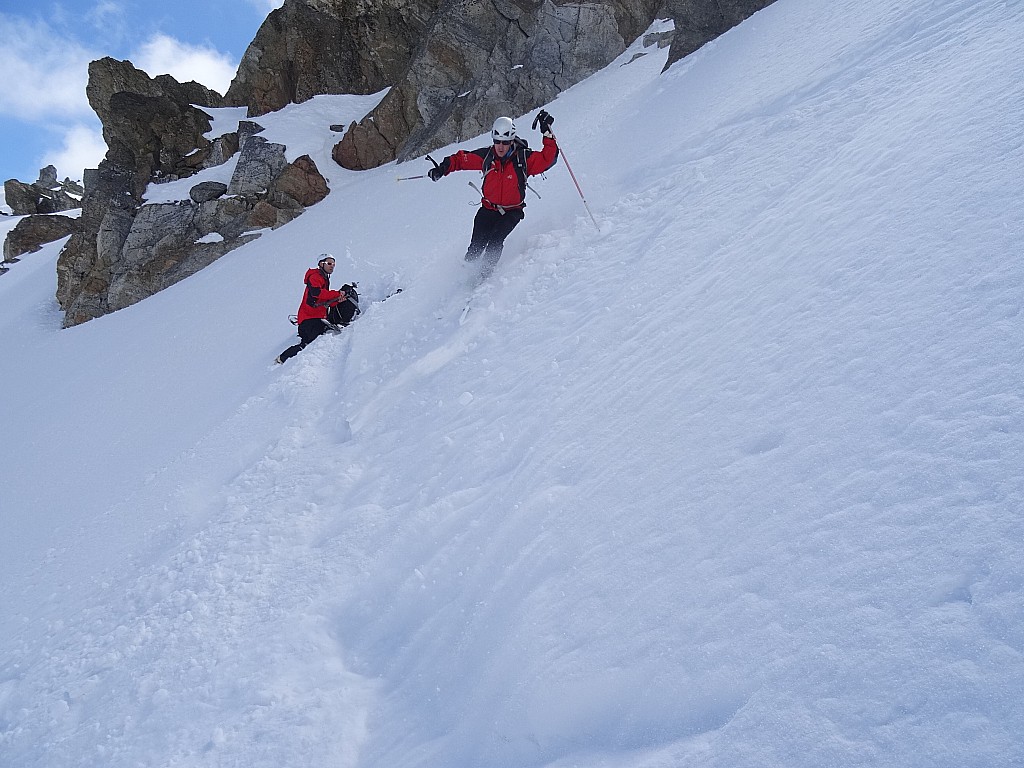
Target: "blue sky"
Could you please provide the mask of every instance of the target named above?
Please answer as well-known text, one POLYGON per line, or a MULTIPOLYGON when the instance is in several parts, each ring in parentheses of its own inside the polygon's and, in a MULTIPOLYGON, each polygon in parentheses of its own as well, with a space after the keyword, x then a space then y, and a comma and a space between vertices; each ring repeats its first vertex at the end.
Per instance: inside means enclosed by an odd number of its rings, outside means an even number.
POLYGON ((60 177, 81 178, 83 168, 96 166, 105 151, 98 121, 85 96, 88 62, 106 56, 129 60, 153 76, 167 72, 180 80, 195 80, 224 93, 247 46, 270 11, 282 4, 282 0, 176 0, 167 3, 142 0, 0 0, 0 121, 0 182, 12 178, 32 182, 44 165, 55 164, 60 177))

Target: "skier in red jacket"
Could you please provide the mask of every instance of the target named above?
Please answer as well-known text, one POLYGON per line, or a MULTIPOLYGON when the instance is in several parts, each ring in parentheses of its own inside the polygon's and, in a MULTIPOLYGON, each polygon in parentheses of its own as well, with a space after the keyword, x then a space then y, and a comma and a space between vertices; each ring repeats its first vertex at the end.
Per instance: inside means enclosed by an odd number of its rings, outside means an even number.
POLYGON ((528 177, 545 172, 555 164, 558 156, 558 147, 551 129, 554 118, 543 109, 535 120, 543 135, 543 148, 540 152, 529 149, 525 141, 517 137, 515 124, 510 117, 500 117, 495 120, 491 132, 493 145, 469 151, 463 150, 447 157, 427 174, 434 182, 453 171, 470 170, 483 171, 481 206, 475 217, 472 237, 464 259, 470 263, 482 258, 481 278, 486 278, 492 272, 500 257, 505 239, 523 219, 528 177))
POLYGON ((347 299, 345 292, 330 290, 330 276, 335 267, 335 258, 330 254, 321 254, 316 268, 307 269, 304 281, 306 285, 297 315, 298 331, 301 342, 288 348, 277 357, 275 362, 280 364, 294 356, 328 329, 326 321, 329 307, 347 299))

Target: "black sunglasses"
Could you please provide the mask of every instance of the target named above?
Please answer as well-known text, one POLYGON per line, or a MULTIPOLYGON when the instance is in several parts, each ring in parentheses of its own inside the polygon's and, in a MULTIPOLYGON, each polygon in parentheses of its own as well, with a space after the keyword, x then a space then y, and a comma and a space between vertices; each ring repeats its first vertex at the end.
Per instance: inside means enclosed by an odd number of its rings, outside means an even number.
POLYGON ((494 140, 494 145, 510 145, 514 142, 511 140, 497 140, 498 139, 494 140))

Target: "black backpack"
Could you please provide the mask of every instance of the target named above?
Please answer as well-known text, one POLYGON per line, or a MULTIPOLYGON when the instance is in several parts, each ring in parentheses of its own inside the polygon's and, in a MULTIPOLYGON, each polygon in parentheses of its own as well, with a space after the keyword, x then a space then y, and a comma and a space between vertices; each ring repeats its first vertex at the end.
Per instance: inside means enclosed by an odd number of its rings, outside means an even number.
POLYGON ((327 321, 334 325, 342 327, 346 326, 360 313, 359 304, 359 296, 357 290, 357 283, 352 283, 343 285, 340 290, 346 294, 346 299, 339 303, 333 305, 328 309, 327 321))

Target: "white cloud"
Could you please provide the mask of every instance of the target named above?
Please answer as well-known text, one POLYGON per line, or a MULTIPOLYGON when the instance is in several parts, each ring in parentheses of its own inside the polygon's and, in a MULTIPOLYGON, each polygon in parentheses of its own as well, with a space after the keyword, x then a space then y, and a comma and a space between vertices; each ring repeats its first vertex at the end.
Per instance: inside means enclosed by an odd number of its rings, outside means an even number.
POLYGON ((180 82, 195 81, 224 94, 235 74, 237 66, 227 55, 208 47, 191 45, 164 34, 155 34, 129 57, 134 65, 154 77, 161 74, 169 74, 180 82))
POLYGON ((109 41, 122 40, 129 31, 127 21, 128 15, 122 3, 112 0, 99 0, 85 16, 94 29, 101 33, 102 37, 109 41))
POLYGON ((44 156, 41 166, 54 165, 58 171, 58 178, 62 180, 65 176, 77 181, 82 181, 83 169, 96 168, 108 149, 99 129, 82 124, 76 124, 66 131, 63 140, 63 146, 58 150, 53 151, 44 156))
POLYGON ((0 113, 25 120, 77 117, 92 114, 85 93, 88 76, 88 63, 98 56, 77 42, 59 36, 43 22, 34 22, 0 14, 0 71, 5 75, 0 80, 0 113))

